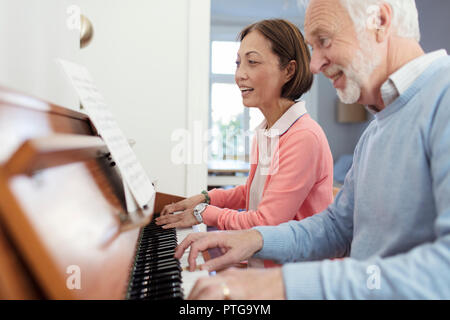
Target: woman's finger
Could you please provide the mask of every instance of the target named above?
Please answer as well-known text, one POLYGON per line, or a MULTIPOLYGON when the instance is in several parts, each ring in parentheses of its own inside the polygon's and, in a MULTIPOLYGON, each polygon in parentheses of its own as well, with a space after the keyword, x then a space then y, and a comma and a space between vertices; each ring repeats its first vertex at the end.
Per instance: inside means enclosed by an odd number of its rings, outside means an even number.
POLYGON ((160 214, 160 216, 169 215, 167 214, 175 213, 173 212, 184 210, 185 208, 184 200, 183 200, 176 203, 172 203, 165 206, 164 207, 160 214))
POLYGON ((155 219, 155 220, 156 225, 164 225, 169 223, 173 223, 178 221, 183 218, 179 215, 164 215, 166 216, 159 217, 155 219))
POLYGON ((180 222, 169 223, 162 226, 163 229, 169 229, 183 227, 183 223, 182 221, 180 222))
POLYGON ((161 211, 160 216, 162 216, 170 214, 176 211, 175 208, 174 203, 164 206, 163 210, 161 211))

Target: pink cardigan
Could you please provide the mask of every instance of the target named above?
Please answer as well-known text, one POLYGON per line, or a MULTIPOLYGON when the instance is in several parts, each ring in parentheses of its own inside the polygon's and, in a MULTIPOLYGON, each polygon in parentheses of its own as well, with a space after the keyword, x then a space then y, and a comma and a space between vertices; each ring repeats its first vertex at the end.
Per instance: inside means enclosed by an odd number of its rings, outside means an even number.
POLYGON ((271 163, 270 172, 277 172, 272 175, 268 175, 264 186, 263 195, 256 211, 248 211, 249 195, 250 187, 256 171, 258 154, 256 138, 252 141, 251 163, 249 176, 245 184, 228 190, 220 189, 214 189, 208 192, 212 202, 203 213, 204 224, 222 229, 246 229, 260 225, 276 225, 292 220, 300 220, 324 210, 333 200, 333 160, 326 136, 321 128, 309 115, 305 114, 294 123, 285 133, 280 136, 278 146, 275 152, 278 152, 278 168, 275 163, 271 163), (243 208, 247 211, 236 211, 243 208))

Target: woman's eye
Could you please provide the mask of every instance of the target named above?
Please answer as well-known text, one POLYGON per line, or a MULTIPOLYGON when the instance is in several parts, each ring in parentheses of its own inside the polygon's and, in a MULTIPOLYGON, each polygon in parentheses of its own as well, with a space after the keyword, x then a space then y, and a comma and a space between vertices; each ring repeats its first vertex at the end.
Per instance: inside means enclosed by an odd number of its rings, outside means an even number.
POLYGON ((248 60, 249 64, 255 64, 258 62, 253 60, 248 60))
POLYGON ((237 61, 235 62, 237 67, 238 66, 240 65, 240 61, 237 61))

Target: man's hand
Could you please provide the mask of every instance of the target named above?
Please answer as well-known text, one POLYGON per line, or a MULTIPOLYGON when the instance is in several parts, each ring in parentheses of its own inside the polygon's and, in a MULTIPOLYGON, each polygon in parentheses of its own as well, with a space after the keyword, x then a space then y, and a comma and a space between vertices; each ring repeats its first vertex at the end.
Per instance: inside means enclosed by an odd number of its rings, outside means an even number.
POLYGON ((202 278, 197 281, 188 298, 189 299, 222 300, 222 299, 245 300, 253 299, 264 300, 271 300, 286 299, 284 285, 281 268, 259 269, 237 269, 231 268, 231 269, 221 272, 214 276, 202 278))
POLYGON ((249 229, 250 230, 232 231, 222 231, 203 233, 193 233, 186 237, 177 247, 175 253, 175 258, 180 259, 187 248, 190 247, 188 261, 190 271, 194 271, 196 267, 196 259, 199 253, 208 249, 215 248, 220 248, 223 254, 222 256, 209 260, 201 266, 201 269, 210 271, 215 270, 221 270, 234 264, 250 258, 253 254, 261 249, 263 245, 263 240, 262 236, 257 230, 249 229))

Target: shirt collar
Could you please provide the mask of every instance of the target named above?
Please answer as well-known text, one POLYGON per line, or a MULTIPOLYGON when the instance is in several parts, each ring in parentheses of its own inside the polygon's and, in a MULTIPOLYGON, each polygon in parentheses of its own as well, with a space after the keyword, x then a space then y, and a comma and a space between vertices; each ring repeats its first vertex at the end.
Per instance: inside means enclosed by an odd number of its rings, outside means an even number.
MULTIPOLYGON (((385 106, 390 104, 407 90, 412 84, 428 67, 432 63, 439 58, 447 55, 446 49, 442 49, 421 56, 407 63, 398 70, 389 76, 389 78, 385 81, 381 87, 381 95, 385 106)), ((377 111, 370 106, 367 106, 368 110, 373 113, 377 111)))
POLYGON ((287 110, 275 123, 270 129, 266 129, 267 125, 267 121, 264 119, 260 125, 256 127, 255 132, 263 132, 264 135, 270 138, 274 138, 274 137, 283 135, 300 117, 307 113, 306 107, 304 101, 298 101, 287 110))

